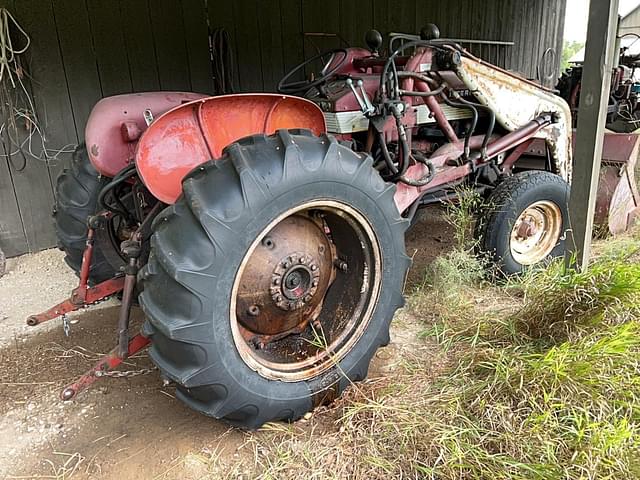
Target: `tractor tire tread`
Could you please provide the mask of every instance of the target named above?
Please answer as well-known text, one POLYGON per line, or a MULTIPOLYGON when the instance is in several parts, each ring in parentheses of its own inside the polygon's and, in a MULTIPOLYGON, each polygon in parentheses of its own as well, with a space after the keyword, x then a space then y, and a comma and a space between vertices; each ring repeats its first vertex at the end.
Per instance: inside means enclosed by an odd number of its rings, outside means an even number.
MULTIPOLYGON (((87 218, 96 213, 98 196, 103 186, 108 182, 107 178, 101 177, 89 161, 87 150, 85 144, 80 144, 73 153, 70 168, 65 168, 58 177, 56 183, 56 199, 53 213, 55 230, 59 248, 65 252, 65 261, 74 272, 79 275, 87 237, 87 218)), ((91 284, 95 284, 113 277, 115 272, 98 247, 94 248, 89 278, 91 284)))
POLYGON ((488 256, 498 269, 498 273, 502 275, 521 273, 522 269, 508 268, 503 262, 503 252, 498 252, 496 246, 497 238, 505 227, 502 219, 505 213, 514 206, 514 199, 522 198, 526 193, 544 186, 554 185, 562 189, 568 188, 567 183, 559 176, 551 172, 536 170, 529 170, 506 177, 496 188, 489 197, 481 211, 476 228, 476 234, 479 239, 479 251, 488 256))
POLYGON ((273 135, 254 135, 241 139, 225 148, 221 159, 210 161, 192 170, 183 180, 183 194, 177 202, 163 211, 154 221, 149 263, 140 274, 145 287, 139 301, 147 317, 143 331, 153 339, 149 354, 164 375, 178 384, 177 397, 196 410, 240 427, 254 429, 267 422, 279 420, 294 421, 319 404, 328 391, 338 394, 349 385, 366 377, 370 360, 378 348, 389 343, 389 325, 393 314, 404 302, 401 290, 410 261, 404 250, 404 233, 408 222, 402 218, 393 201, 393 192, 372 167, 370 158, 364 159, 326 135, 316 136, 304 130, 281 130, 273 135), (230 291, 229 279, 222 272, 229 268, 230 259, 239 255, 238 239, 247 224, 257 217, 266 202, 277 202, 292 184, 300 190, 314 181, 319 174, 324 179, 356 184, 373 198, 391 195, 379 208, 389 220, 387 234, 392 241, 388 251, 393 252, 395 263, 390 269, 399 280, 390 289, 385 305, 376 307, 377 314, 385 317, 369 343, 361 348, 357 359, 343 364, 356 348, 347 354, 340 369, 332 368, 323 375, 306 381, 286 382, 269 380, 248 369, 237 352, 227 330, 219 327, 221 322, 230 322, 222 315, 224 299, 211 300, 211 289, 230 291), (214 345, 224 339, 226 348, 214 345))

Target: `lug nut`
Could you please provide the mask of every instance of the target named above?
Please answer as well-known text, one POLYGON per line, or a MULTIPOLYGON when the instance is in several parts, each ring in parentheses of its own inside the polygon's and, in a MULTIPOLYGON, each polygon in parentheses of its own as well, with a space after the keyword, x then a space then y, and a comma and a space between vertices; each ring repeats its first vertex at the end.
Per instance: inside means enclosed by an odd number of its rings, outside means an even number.
POLYGON ((310 268, 312 271, 316 271, 318 269, 317 265, 313 264, 310 267, 310 268))
POLYGON ((344 260, 338 259, 334 261, 334 266, 338 269, 343 272, 346 272, 348 268, 348 265, 344 260))

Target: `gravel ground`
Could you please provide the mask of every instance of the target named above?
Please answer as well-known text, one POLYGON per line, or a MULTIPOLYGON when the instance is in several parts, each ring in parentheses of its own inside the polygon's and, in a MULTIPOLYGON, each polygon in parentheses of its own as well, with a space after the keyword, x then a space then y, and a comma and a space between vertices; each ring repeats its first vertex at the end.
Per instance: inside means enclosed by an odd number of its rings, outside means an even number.
MULTIPOLYGON (((57 249, 50 249, 33 254, 29 254, 7 260, 7 270, 4 276, 0 278, 0 347, 19 341, 24 341, 24 336, 32 333, 45 331, 51 328, 59 328, 60 320, 56 320, 37 327, 28 327, 25 322, 28 315, 40 312, 67 298, 73 288, 77 286, 78 280, 74 273, 64 263, 64 253, 57 249)), ((98 308, 115 304, 110 302, 94 306, 98 308)), ((72 321, 79 313, 73 313, 68 316, 72 321)))

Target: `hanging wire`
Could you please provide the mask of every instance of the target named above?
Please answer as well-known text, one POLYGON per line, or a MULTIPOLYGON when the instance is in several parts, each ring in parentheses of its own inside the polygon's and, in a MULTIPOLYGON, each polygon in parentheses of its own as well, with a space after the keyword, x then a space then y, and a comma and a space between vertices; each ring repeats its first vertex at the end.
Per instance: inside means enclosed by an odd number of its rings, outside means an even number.
POLYGON ((23 81, 26 75, 20 60, 20 55, 25 53, 31 45, 31 38, 7 8, 0 8, 0 108, 4 122, 0 126, 0 136, 5 134, 9 144, 5 146, 5 153, 0 155, 8 159, 15 171, 23 171, 26 167, 28 157, 47 163, 57 160, 62 154, 70 153, 75 150, 76 144, 68 144, 59 149, 53 149, 47 148, 45 131, 39 121, 34 103, 30 94, 23 81), (12 29, 19 34, 24 45, 19 48, 13 46, 18 43, 11 36, 12 29), (18 122, 25 128, 28 133, 22 141, 18 122), (14 160, 17 156, 22 158, 21 164, 17 165, 14 160), (40 148, 40 154, 34 154, 34 148, 40 148))

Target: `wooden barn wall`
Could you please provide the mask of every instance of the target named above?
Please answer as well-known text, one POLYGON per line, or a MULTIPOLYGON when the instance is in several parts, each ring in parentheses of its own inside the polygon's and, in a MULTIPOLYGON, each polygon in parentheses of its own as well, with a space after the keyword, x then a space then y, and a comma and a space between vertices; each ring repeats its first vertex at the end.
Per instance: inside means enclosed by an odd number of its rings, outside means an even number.
POLYGON ((278 81, 286 71, 321 49, 350 45, 363 45, 362 37, 369 28, 378 28, 382 33, 397 32, 417 33, 427 22, 437 23, 445 37, 515 42, 513 46, 469 46, 473 52, 499 65, 535 78, 540 58, 548 47, 558 52, 553 71, 558 69, 566 0, 351 0, 236 0, 232 1, 200 0, 0 0, 0 6, 8 8, 31 38, 31 45, 24 57, 24 84, 31 97, 46 139, 45 145, 52 160, 43 160, 43 142, 29 141, 30 133, 27 123, 19 121, 17 132, 10 136, 4 128, 0 140, 0 247, 9 256, 55 246, 55 236, 51 216, 57 174, 70 165, 71 153, 55 154, 61 147, 75 145, 83 140, 84 126, 93 105, 102 97, 123 93, 156 90, 187 90, 215 94, 209 45, 209 32, 224 27, 230 35, 233 54, 234 87, 238 91, 274 91, 278 81), (332 37, 304 36, 304 32, 336 34, 332 37))

